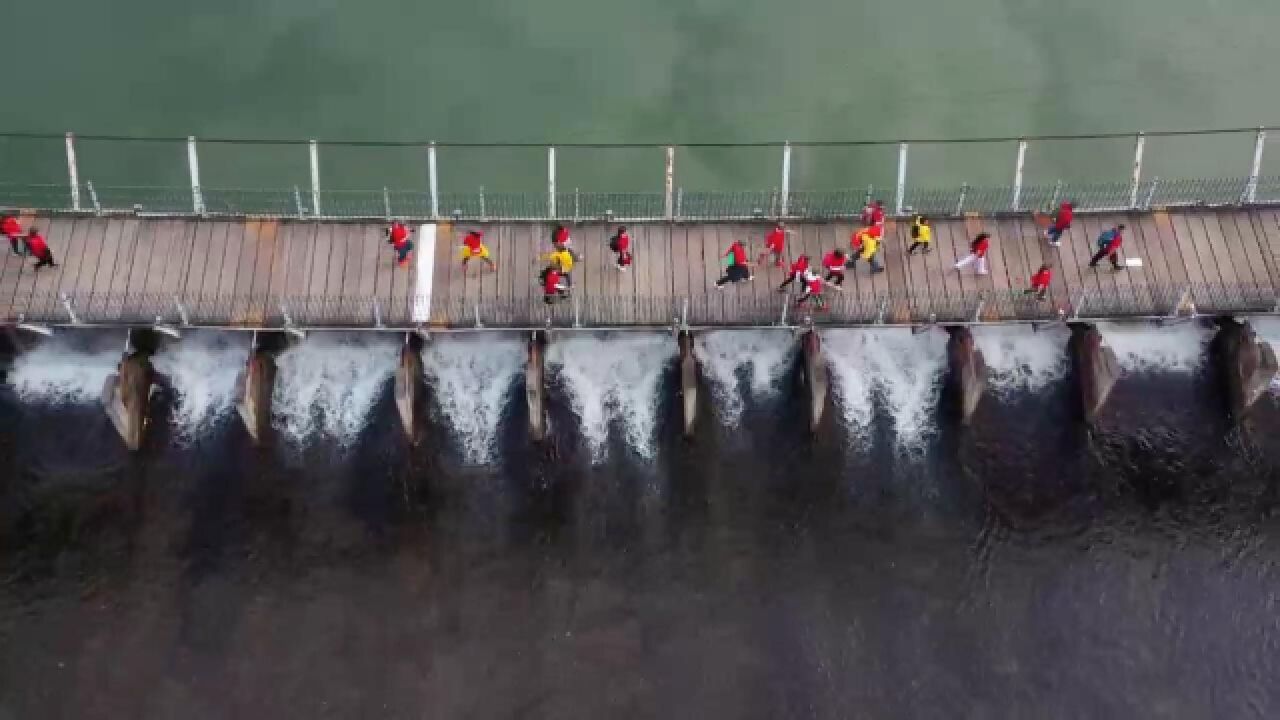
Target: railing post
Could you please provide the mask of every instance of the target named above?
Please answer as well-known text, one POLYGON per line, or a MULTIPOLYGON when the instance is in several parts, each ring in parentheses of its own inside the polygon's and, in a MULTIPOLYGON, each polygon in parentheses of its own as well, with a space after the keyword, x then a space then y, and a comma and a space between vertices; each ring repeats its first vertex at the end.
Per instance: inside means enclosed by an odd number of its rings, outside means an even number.
POLYGON ((580 201, 579 188, 575 187, 574 190, 574 223, 578 222, 580 218, 580 201))
POLYGON ((664 213, 665 217, 668 221, 672 221, 675 217, 675 213, 673 201, 674 177, 675 151, 674 146, 667 146, 665 154, 664 195, 664 213))
POLYGON ((81 210, 81 202, 77 162, 74 135, 73 133, 69 132, 65 136, 66 159, 67 161, 72 207, 76 212, 81 210))
POLYGON ((898 151, 898 168, 896 189, 895 210, 895 215, 902 216, 904 209, 905 182, 907 170, 908 158, 908 143, 900 141, 898 151))
POLYGON ((1136 136, 1129 206, 1133 210, 1138 207, 1138 194, 1142 171, 1143 158, 1145 147, 1145 133, 1140 133, 1136 136))
POLYGON ((1025 139, 1020 139, 1018 142, 1013 185, 1013 191, 1011 204, 1011 208, 1014 212, 1018 211, 1020 207, 1023 184, 1023 179, 1025 159, 1028 144, 1025 139))
POLYGON ((962 215, 964 206, 966 199, 968 187, 968 183, 962 183, 958 200, 956 206, 954 214, 956 216, 962 215))
POLYGON ((556 158, 555 147, 551 146, 547 150, 548 194, 548 213, 549 219, 555 219, 556 215, 556 158))
POLYGON ((301 196, 300 189, 296 184, 294 187, 294 196, 297 215, 298 218, 303 218, 305 214, 301 196))
POLYGON ((436 146, 433 141, 427 148, 428 154, 428 176, 431 208, 431 217, 434 221, 439 219, 439 196, 437 166, 437 155, 436 146))
POLYGON ((791 302, 791 298, 789 294, 783 298, 783 300, 780 321, 779 325, 784 327, 787 325, 788 313, 791 302))
POLYGON ((95 189, 92 181, 86 181, 86 185, 95 214, 101 215, 102 209, 95 189))
POLYGON ((390 197, 388 188, 384 185, 383 192, 384 208, 386 220, 390 221, 392 215, 390 197))
POLYGON ((1156 175, 1153 179, 1149 187, 1146 199, 1143 207, 1148 210, 1151 208, 1152 202, 1160 182, 1160 178, 1156 175))
POLYGON ((487 219, 486 206, 485 190, 484 186, 479 186, 479 201, 480 217, 482 221, 487 219))
POLYGON ((200 185, 198 156, 195 136, 187 136, 187 154, 191 187, 193 212, 198 215, 203 215, 205 211, 204 202, 200 185))
POLYGON ((1050 208, 1057 208, 1061 197, 1061 193, 1063 185, 1063 181, 1059 178, 1055 183, 1053 195, 1050 204, 1050 208))
POLYGON ((790 177, 791 171, 791 155, 792 149, 790 143, 786 142, 783 148, 781 194, 779 216, 783 218, 787 217, 789 209, 790 177))
POLYGON ((313 214, 317 216, 321 215, 320 184, 318 148, 317 141, 310 139, 309 144, 310 170, 312 202, 312 208, 313 214))
POLYGON ((677 191, 676 202, 675 217, 678 218, 683 216, 682 212, 683 196, 683 189, 681 186, 677 191))
POLYGON ((1254 150, 1249 178, 1244 199, 1244 203, 1253 204, 1256 200, 1256 194, 1258 182, 1260 175, 1262 161, 1266 137, 1266 132, 1264 128, 1259 128, 1256 134, 1254 150))

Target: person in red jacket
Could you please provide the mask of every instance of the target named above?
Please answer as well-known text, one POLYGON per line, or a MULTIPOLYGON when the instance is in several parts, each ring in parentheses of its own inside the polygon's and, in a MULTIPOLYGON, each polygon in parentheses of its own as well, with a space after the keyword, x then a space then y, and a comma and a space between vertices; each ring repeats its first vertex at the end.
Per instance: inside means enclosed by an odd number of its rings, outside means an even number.
POLYGON ((619 226, 614 236, 610 239, 609 244, 610 249, 616 253, 616 268, 621 271, 627 271, 632 263, 632 255, 630 249, 630 239, 625 226, 619 226))
POLYGON ((778 293, 786 292, 789 286, 794 282, 803 283, 802 279, 805 272, 809 270, 810 264, 810 258, 806 255, 802 254, 791 265, 788 271, 788 277, 778 286, 778 293))
POLYGON ((882 200, 874 200, 864 207, 861 216, 862 225, 869 227, 883 225, 885 216, 882 200))
POLYGON ((1045 232, 1045 237, 1052 246, 1060 246, 1060 237, 1071 227, 1073 219, 1073 204, 1070 202, 1063 202, 1054 217, 1050 225, 1045 232))
POLYGON ((837 248, 825 255, 822 261, 822 265, 826 270, 824 281, 836 286, 842 286, 845 275, 845 269, 846 257, 843 251, 837 248))
POLYGON ((1046 263, 1042 265, 1036 273, 1031 278, 1031 287, 1023 292, 1026 294, 1036 294, 1041 301, 1047 297, 1052 275, 1051 265, 1046 263))
POLYGON ((542 279, 544 294, 544 303, 549 305, 554 303, 559 299, 567 295, 568 287, 564 281, 558 269, 555 265, 549 265, 542 273, 542 279))
POLYGON ((52 267, 56 266, 52 253, 42 235, 34 228, 25 237, 26 246, 30 254, 38 260, 34 268, 37 272, 40 268, 47 266, 52 267))
POLYGON ((409 240, 412 230, 399 221, 393 221, 386 231, 388 245, 392 245, 396 254, 397 262, 402 268, 406 266, 413 247, 413 243, 409 240))
POLYGON ((496 263, 492 258, 488 247, 484 244, 482 233, 474 230, 467 233, 463 240, 462 247, 462 263, 464 270, 470 259, 477 258, 485 262, 489 271, 496 271, 496 263))
POLYGON ((783 223, 778 223, 771 232, 766 235, 765 242, 765 249, 758 259, 758 263, 762 265, 772 257, 775 267, 783 267, 784 261, 785 246, 787 235, 790 234, 783 223))
POLYGON ((569 232, 565 226, 561 225, 557 225, 552 232, 552 244, 555 249, 567 249, 571 244, 571 240, 569 232))
POLYGON ((21 256, 26 254, 25 248, 19 244, 23 235, 23 231, 20 223, 14 216, 6 215, 0 218, 0 233, 9 239, 13 253, 17 254, 21 256))
POLYGON ((734 241, 722 257, 726 267, 725 275, 715 282, 716 289, 723 289, 724 284, 741 282, 753 279, 750 271, 745 247, 738 241, 734 241))
POLYGON ((984 232, 978 234, 971 244, 971 251, 969 255, 957 262, 954 266, 956 270, 976 262, 978 275, 988 275, 986 257, 990 244, 990 235, 984 232))
POLYGON ((1103 257, 1108 257, 1114 270, 1120 270, 1124 267, 1120 263, 1118 254, 1123 241, 1123 232, 1126 228, 1125 224, 1120 224, 1100 235, 1097 242, 1098 250, 1089 263, 1089 267, 1095 268, 1103 257))

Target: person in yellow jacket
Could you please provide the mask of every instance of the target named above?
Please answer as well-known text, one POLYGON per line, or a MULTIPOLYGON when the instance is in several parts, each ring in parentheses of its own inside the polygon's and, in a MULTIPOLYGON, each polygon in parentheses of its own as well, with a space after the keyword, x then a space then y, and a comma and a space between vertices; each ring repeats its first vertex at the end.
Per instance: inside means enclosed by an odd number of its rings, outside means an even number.
POLYGON ((925 255, 931 251, 932 229, 928 219, 923 216, 917 216, 913 222, 910 231, 913 242, 908 250, 908 255, 914 254, 916 250, 922 248, 925 255))
POLYGON ((852 269, 859 258, 868 262, 872 274, 884 271, 878 260, 878 254, 883 226, 874 225, 855 232, 851 243, 854 253, 846 264, 846 267, 852 269))
POLYGON ((542 256, 542 260, 557 268, 562 282, 568 287, 572 286, 571 272, 572 272, 575 262, 573 254, 567 247, 561 247, 553 251, 542 256))

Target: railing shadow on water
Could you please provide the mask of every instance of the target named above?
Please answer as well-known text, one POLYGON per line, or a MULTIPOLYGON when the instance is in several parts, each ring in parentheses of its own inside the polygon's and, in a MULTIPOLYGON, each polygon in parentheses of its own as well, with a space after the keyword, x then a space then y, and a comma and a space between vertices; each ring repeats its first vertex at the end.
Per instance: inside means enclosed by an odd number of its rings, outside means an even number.
POLYGON ((1163 318, 1229 314, 1267 314, 1280 312, 1280 297, 1272 287, 1254 284, 1134 284, 1097 291, 1078 291, 1041 298, 1020 290, 979 290, 954 293, 883 292, 879 293, 825 292, 825 307, 798 304, 793 294, 754 295, 730 287, 723 292, 687 297, 570 296, 547 305, 540 295, 478 301, 407 296, 301 296, 36 292, 17 298, 8 311, 8 322, 95 326, 154 325, 267 329, 312 328, 393 329, 668 328, 685 327, 907 326, 1012 322, 1045 323, 1125 318, 1163 318))

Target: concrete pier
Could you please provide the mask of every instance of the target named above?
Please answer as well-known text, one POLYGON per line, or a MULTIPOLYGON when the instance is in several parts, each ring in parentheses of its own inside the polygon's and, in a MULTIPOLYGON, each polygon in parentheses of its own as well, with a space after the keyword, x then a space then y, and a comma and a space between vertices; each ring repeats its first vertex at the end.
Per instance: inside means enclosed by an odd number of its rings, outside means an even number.
POLYGON ((696 421, 698 393, 698 368, 694 350, 694 338, 691 332, 687 330, 681 330, 678 334, 680 386, 684 438, 692 438, 696 421))
POLYGON ((1083 418, 1088 423, 1093 423, 1104 406, 1121 372, 1119 363, 1113 350, 1105 345, 1101 334, 1094 325, 1086 324, 1074 324, 1071 328, 1071 336, 1068 342, 1068 349, 1083 418))
POLYGON ((1211 345, 1211 352, 1221 380, 1225 388, 1228 411, 1233 419, 1241 419, 1261 396, 1266 392, 1277 373, 1277 360, 1274 350, 1269 343, 1258 341, 1250 324, 1224 317, 1219 323, 1220 328, 1211 345))
POLYGON ((802 358, 801 377, 803 385, 808 394, 810 414, 809 421, 810 431, 816 433, 821 424, 824 413, 829 384, 829 371, 822 350, 821 336, 814 330, 806 330, 803 335, 801 341, 802 358))
POLYGON ((410 444, 416 444, 418 436, 417 431, 417 420, 419 416, 421 400, 424 394, 425 384, 421 355, 422 347, 422 338, 415 333, 406 333, 401 349, 397 366, 394 376, 394 398, 403 429, 410 444))
POLYGON ((546 393, 544 367, 545 351, 548 340, 546 332, 539 330, 531 333, 528 345, 528 361, 526 367, 525 387, 530 437, 535 442, 541 442, 545 439, 547 426, 545 398, 546 393))
POLYGON ((149 422, 148 411, 153 385, 153 371, 150 361, 151 348, 138 348, 130 336, 116 372, 108 376, 104 384, 102 401, 109 418, 129 450, 136 451, 141 448, 149 422))
POLYGON ((272 401, 276 372, 275 358, 271 343, 266 337, 255 334, 245 366, 237 380, 236 395, 236 410, 253 442, 261 445, 267 441, 271 425, 272 401))
POLYGON ((977 347, 972 334, 968 328, 960 326, 947 327, 949 338, 947 346, 948 372, 944 388, 944 402, 956 415, 961 423, 968 425, 985 391, 987 379, 987 369, 982 353, 977 347))

